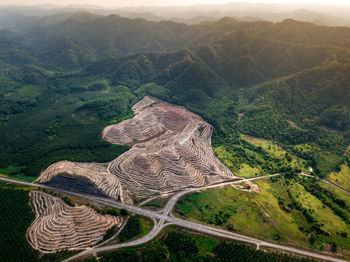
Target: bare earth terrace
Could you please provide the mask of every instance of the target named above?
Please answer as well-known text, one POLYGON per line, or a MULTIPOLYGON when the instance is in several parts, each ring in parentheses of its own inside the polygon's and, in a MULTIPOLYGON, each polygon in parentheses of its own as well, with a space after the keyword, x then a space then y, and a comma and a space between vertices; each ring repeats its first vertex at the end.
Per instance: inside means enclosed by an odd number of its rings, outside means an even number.
POLYGON ((199 116, 181 106, 173 105, 152 97, 146 96, 145 98, 133 106, 134 117, 117 124, 106 127, 102 133, 102 138, 114 144, 130 145, 131 149, 109 163, 103 164, 93 163, 89 164, 64 161, 53 164, 41 174, 37 181, 42 183, 46 183, 58 175, 72 176, 88 180, 107 196, 114 198, 119 197, 123 203, 132 203, 136 199, 147 198, 156 195, 168 195, 180 190, 190 187, 203 187, 235 178, 231 171, 216 157, 211 145, 212 126, 206 122, 199 116))

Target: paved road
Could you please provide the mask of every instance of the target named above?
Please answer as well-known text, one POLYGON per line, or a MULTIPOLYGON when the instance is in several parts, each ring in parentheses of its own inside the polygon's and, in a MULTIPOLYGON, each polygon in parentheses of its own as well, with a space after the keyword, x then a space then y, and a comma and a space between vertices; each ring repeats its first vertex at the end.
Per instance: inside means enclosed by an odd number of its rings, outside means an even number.
POLYGON ((14 184, 18 184, 28 186, 35 187, 46 188, 46 186, 44 185, 31 183, 29 182, 20 181, 20 180, 11 179, 3 177, 0 176, 0 181, 1 181, 14 184))
POLYGON ((178 193, 171 197, 162 212, 156 212, 142 208, 118 202, 113 199, 104 198, 78 193, 37 184, 31 183, 0 177, 0 181, 36 187, 45 188, 50 190, 85 199, 95 203, 119 209, 123 208, 133 213, 152 218, 154 220, 158 220, 151 231, 143 237, 139 239, 124 243, 102 247, 97 247, 86 250, 64 261, 71 261, 80 257, 98 252, 114 250, 123 247, 140 245, 147 242, 152 239, 165 227, 170 225, 174 225, 194 231, 220 237, 253 244, 258 247, 262 246, 306 256, 328 261, 340 262, 344 260, 292 247, 285 246, 242 235, 204 224, 192 222, 169 215, 178 199, 184 195, 192 192, 204 190, 210 188, 219 187, 236 183, 240 183, 244 181, 251 181, 281 175, 280 174, 270 175, 248 179, 244 179, 237 181, 226 182, 215 185, 208 186, 204 188, 191 188, 178 193))
POLYGON ((347 190, 331 182, 324 179, 321 179, 317 177, 307 174, 303 173, 299 173, 299 175, 300 175, 308 177, 315 178, 316 180, 324 182, 333 187, 340 190, 345 193, 349 195, 350 195, 350 191, 347 190))

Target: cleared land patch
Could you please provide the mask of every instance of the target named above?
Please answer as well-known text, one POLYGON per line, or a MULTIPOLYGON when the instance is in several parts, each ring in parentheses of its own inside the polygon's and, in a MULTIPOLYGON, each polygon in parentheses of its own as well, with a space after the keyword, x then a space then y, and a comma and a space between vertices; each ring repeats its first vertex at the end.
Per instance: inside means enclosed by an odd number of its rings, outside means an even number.
POLYGON ((275 158, 279 159, 287 163, 292 167, 298 167, 298 160, 301 161, 301 160, 290 154, 274 142, 271 140, 264 139, 262 138, 258 138, 246 135, 242 135, 243 138, 247 141, 248 141, 254 145, 260 147, 268 153, 275 158))
POLYGON ((108 172, 107 168, 108 164, 88 163, 84 163, 65 161, 60 161, 48 167, 40 176, 36 181, 42 183, 51 184, 55 184, 56 177, 64 175, 68 179, 69 177, 73 177, 82 179, 90 181, 98 189, 106 195, 115 198, 119 196, 120 192, 120 184, 118 179, 112 174, 108 172))
POLYGON ((36 214, 36 218, 27 231, 27 238, 31 246, 43 253, 52 253, 63 250, 71 250, 84 249, 92 246, 102 240, 106 231, 114 226, 121 226, 123 219, 120 217, 109 215, 100 215, 90 207, 84 206, 69 206, 61 199, 40 191, 30 191, 30 202, 36 214))
POLYGON ((236 178, 233 174, 216 156, 211 146, 211 137, 213 128, 199 116, 190 112, 184 107, 173 105, 151 97, 147 96, 132 107, 135 117, 107 127, 103 130, 102 137, 113 144, 120 144, 132 146, 130 150, 121 155, 109 164, 95 164, 75 163, 67 161, 63 161, 53 164, 41 174, 37 181, 42 183, 46 183, 58 175, 71 176, 86 179, 93 183, 100 190, 108 196, 118 198, 125 203, 132 203, 136 200, 144 199, 156 195, 166 196, 176 191, 189 187, 200 187, 236 178))
POLYGON ((145 98, 132 107, 136 117, 108 127, 103 132, 103 138, 112 143, 133 145, 131 149, 112 162, 109 167, 109 171, 118 177, 122 185, 123 190, 129 191, 132 195, 140 198, 154 194, 165 194, 189 187, 199 187, 235 178, 230 170, 217 159, 211 147, 211 141, 212 127, 200 117, 190 112, 183 107, 177 106, 149 97, 145 98))

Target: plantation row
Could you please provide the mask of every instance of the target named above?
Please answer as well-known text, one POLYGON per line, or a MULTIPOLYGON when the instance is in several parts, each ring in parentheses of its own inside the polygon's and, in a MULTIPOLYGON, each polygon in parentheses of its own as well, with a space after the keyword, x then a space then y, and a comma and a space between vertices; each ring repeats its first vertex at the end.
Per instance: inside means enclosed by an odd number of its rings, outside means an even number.
POLYGON ((29 205, 29 198, 28 191, 14 188, 2 188, 0 183, 0 254, 0 261, 12 262, 23 261, 38 261, 38 252, 31 248, 25 237, 26 231, 30 224, 35 219, 35 215, 29 205))
POLYGON ((106 127, 101 137, 114 144, 134 145, 131 149, 114 160, 109 167, 109 172, 118 177, 124 192, 129 192, 132 197, 144 198, 157 193, 167 193, 189 187, 200 187, 228 180, 235 177, 232 173, 216 156, 210 144, 212 127, 199 116, 189 111, 185 108, 170 104, 145 95, 145 98, 132 107, 136 115, 131 119, 106 127))

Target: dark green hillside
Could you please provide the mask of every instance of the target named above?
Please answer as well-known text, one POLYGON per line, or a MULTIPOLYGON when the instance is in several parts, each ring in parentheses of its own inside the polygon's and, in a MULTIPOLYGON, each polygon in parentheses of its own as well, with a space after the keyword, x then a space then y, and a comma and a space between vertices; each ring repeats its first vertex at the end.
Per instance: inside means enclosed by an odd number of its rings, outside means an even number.
MULTIPOLYGON (((288 20, 280 23, 260 22, 247 23, 228 18, 192 26, 170 22, 150 22, 140 19, 132 20, 113 15, 104 17, 83 13, 63 17, 46 17, 45 22, 36 20, 16 32, 0 31, 0 175, 31 181, 51 164, 61 160, 92 162, 109 162, 129 148, 110 144, 101 139, 101 131, 108 125, 133 117, 132 106, 147 94, 175 104, 184 105, 214 126, 212 145, 217 156, 238 176, 251 177, 282 172, 290 175, 300 171, 311 173, 329 180, 349 190, 350 158, 350 29, 325 27, 288 20)), ((270 220, 261 215, 267 212, 243 213, 258 208, 256 201, 248 201, 252 206, 244 205, 241 213, 227 207, 214 213, 206 207, 199 210, 201 217, 207 210, 209 223, 225 225, 231 231, 242 221, 241 232, 283 242, 283 237, 296 234, 296 245, 305 247, 305 242, 318 249, 329 246, 335 251, 342 247, 349 249, 347 239, 349 219, 346 198, 336 197, 337 192, 291 176, 283 180, 271 179, 271 185, 260 181, 261 194, 245 193, 251 197, 260 198, 268 211, 273 203, 277 222, 282 219, 286 234, 279 234, 277 229, 267 230, 262 225, 270 220), (233 225, 228 224, 228 212, 241 217, 240 221, 232 218, 233 225), (249 229, 246 224, 249 219, 256 219, 249 229), (303 205, 313 203, 316 212, 303 205)), ((256 251, 249 248, 171 231, 156 244, 146 245, 150 252, 141 248, 135 251, 118 251, 102 257, 103 261, 128 258, 150 261, 166 260, 173 261, 230 261, 237 255, 243 260, 274 261, 294 261, 289 257, 256 251)), ((12 197, 19 203, 27 201, 23 191, 1 188, 4 210, 19 208, 8 199, 12 197)), ((20 245, 23 259, 36 260, 36 253, 19 241, 9 247, 20 245)), ((27 227, 30 216, 14 216, 16 221, 27 227)), ((5 231, 12 227, 4 218, 5 231)), ((14 234, 24 234, 21 226, 14 234)), ((230 187, 234 195, 241 192, 230 187)))
MULTIPOLYGON (((325 66, 335 61, 342 63, 350 61, 350 50, 342 47, 347 47, 346 43, 340 47, 333 46, 331 40, 325 41, 321 44, 317 42, 305 43, 304 35, 298 33, 291 29, 292 25, 299 31, 305 26, 305 35, 312 26, 313 31, 324 32, 324 28, 310 24, 287 20, 281 23, 275 24, 265 22, 249 23, 240 23, 235 20, 227 18, 214 23, 209 23, 196 26, 197 34, 201 35, 203 28, 208 28, 210 33, 217 27, 227 28, 226 32, 216 36, 214 40, 203 40, 200 46, 173 52, 151 53, 141 53, 123 57, 103 60, 87 68, 89 73, 106 75, 113 81, 118 83, 132 79, 142 83, 154 81, 166 86, 170 81, 177 83, 173 84, 178 88, 182 86, 181 80, 197 89, 197 85, 206 90, 206 85, 218 87, 224 84, 239 87, 246 87, 279 77, 286 76, 321 65, 325 66), (192 75, 191 70, 199 70, 201 75, 207 77, 202 83, 194 84, 190 80, 198 81, 202 78, 195 75, 190 79, 185 75, 188 69, 192 75), (281 30, 291 36, 289 41, 280 39, 281 30), (263 35, 266 30, 270 30, 268 37, 263 35), (276 30, 277 25, 280 30, 276 30)), ((350 30, 346 29, 342 30, 326 28, 332 32, 332 37, 350 39, 350 30)))
MULTIPOLYGON (((6 49, 0 56, 0 134, 1 155, 0 168, 17 167, 16 172, 36 176, 51 163, 63 159, 86 161, 109 161, 126 149, 103 142, 100 138, 101 131, 107 125, 132 116, 131 107, 135 102, 147 94, 178 104, 184 105, 190 110, 201 115, 214 126, 213 144, 217 152, 235 172, 255 167, 259 169, 258 173, 268 173, 289 170, 296 167, 268 154, 258 146, 252 145, 243 139, 240 133, 273 140, 284 150, 298 161, 299 168, 306 169, 312 166, 318 175, 325 176, 332 171, 337 171, 342 164, 348 165, 349 157, 343 154, 350 143, 349 118, 349 90, 350 54, 348 42, 350 29, 325 27, 289 20, 279 23, 262 22, 246 23, 227 18, 214 22, 191 26, 169 22, 149 22, 138 19, 134 20, 113 16, 104 17, 81 13, 73 15, 66 20, 36 26, 24 33, 10 33, 2 32, 7 40, 21 42, 17 50, 6 49), (60 72, 56 68, 64 69, 73 68, 77 70, 67 73, 60 72), (317 36, 321 34, 322 42, 317 36)), ((6 168, 1 173, 11 173, 6 168)))
MULTIPOLYGON (((126 150, 127 147, 112 145, 101 140, 101 133, 103 129, 110 121, 118 120, 130 113, 130 106, 136 101, 134 95, 126 88, 124 92, 120 91, 105 92, 109 86, 102 87, 102 82, 90 77, 82 78, 56 77, 52 78, 40 69, 31 67, 13 71, 9 74, 11 78, 2 77, 3 86, 0 107, 1 116, 0 121, 0 141, 1 149, 0 165, 2 169, 11 166, 17 166, 16 173, 23 173, 30 176, 38 176, 43 168, 59 160, 70 159, 74 161, 87 161, 108 162, 126 150)), ((0 172, 10 175, 13 173, 5 169, 0 172)))
POLYGON ((259 37, 264 37, 274 39, 279 41, 299 43, 299 44, 315 46, 335 46, 349 48, 350 45, 349 28, 345 27, 336 27, 316 26, 312 23, 296 21, 291 19, 288 19, 283 22, 274 24, 271 23, 269 28, 258 33, 259 37))
POLYGON ((35 215, 29 204, 29 188, 12 186, 8 186, 4 184, 0 184, 0 236, 1 234, 0 243, 0 250, 1 252, 0 261, 39 261, 38 252, 31 247, 27 241, 25 235, 28 227, 35 220, 35 215))
POLYGON ((41 64, 63 70, 79 69, 95 61, 112 57, 118 57, 137 52, 154 51, 167 51, 206 45, 215 45, 215 61, 220 63, 218 70, 225 75, 225 67, 230 66, 235 66, 237 71, 236 78, 243 76, 258 80, 261 69, 275 76, 285 75, 297 68, 307 68, 320 62, 331 53, 341 58, 343 57, 344 48, 348 48, 350 40, 350 28, 333 28, 317 26, 313 24, 287 20, 281 23, 261 22, 248 23, 229 18, 223 18, 218 21, 191 26, 183 24, 163 21, 159 22, 152 22, 140 19, 127 19, 116 15, 102 16, 81 12, 70 14, 63 14, 37 21, 30 22, 25 26, 26 30, 15 32, 1 31, 0 48, 13 49, 26 52, 37 59, 41 64), (274 63, 278 61, 279 65, 276 69, 273 64, 262 67, 260 59, 265 63, 274 63), (285 64, 290 59, 293 64, 288 67, 282 67, 283 73, 279 67, 285 64), (293 52, 296 46, 302 47, 304 51, 293 52), (304 57, 304 52, 309 52, 308 56, 304 57), (225 63, 216 59, 226 59, 225 63), (258 67, 254 66, 258 62, 258 67))
POLYGON ((49 63, 65 69, 76 68, 83 66, 92 61, 112 56, 119 56, 134 52, 146 51, 150 50, 159 51, 184 47, 189 40, 193 31, 188 26, 169 22, 163 22, 155 23, 140 19, 136 20, 132 20, 113 15, 101 17, 86 13, 78 13, 63 22, 35 28, 29 32, 25 37, 29 40, 28 45, 28 49, 42 59, 45 63, 49 63))

